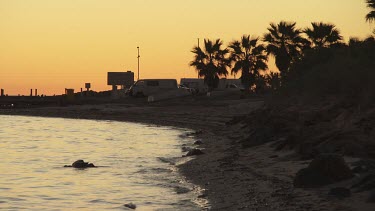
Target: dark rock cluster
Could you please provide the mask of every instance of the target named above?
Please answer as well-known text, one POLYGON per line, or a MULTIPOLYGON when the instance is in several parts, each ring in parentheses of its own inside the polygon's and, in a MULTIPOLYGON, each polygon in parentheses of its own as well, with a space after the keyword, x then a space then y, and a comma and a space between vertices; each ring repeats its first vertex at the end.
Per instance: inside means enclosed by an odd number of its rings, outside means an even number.
POLYGON ((205 153, 201 150, 196 148, 195 149, 191 149, 187 152, 186 156, 190 156, 201 155, 205 153))
POLYGON ((304 188, 312 188, 330 184, 344 180, 352 178, 353 174, 351 170, 344 160, 340 155, 336 154, 321 154, 311 162, 307 168, 301 169, 299 172, 298 171, 294 180, 294 186, 304 188))

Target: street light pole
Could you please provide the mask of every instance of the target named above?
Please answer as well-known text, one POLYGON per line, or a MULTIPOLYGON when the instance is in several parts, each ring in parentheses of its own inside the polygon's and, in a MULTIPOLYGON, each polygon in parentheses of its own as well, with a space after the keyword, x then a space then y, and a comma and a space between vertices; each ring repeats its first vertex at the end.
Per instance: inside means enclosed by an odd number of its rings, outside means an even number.
POLYGON ((139 79, 139 64, 140 66, 139 62, 140 58, 139 50, 139 46, 137 47, 138 53, 138 58, 137 56, 138 62, 138 81, 139 79))

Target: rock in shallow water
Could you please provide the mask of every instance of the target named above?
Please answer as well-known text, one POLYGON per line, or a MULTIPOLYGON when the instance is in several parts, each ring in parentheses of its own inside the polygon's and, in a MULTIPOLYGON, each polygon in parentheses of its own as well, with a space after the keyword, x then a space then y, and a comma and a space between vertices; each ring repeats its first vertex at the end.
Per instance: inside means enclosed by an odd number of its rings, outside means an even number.
POLYGON ((198 140, 194 142, 194 145, 199 145, 203 144, 203 142, 199 140, 198 140))
POLYGON ((202 150, 198 149, 193 149, 189 150, 189 152, 185 155, 187 156, 191 156, 200 155, 204 154, 202 150))
POLYGON ((65 165, 64 167, 82 168, 88 168, 97 167, 92 163, 84 162, 84 160, 79 160, 75 161, 72 165, 65 165))
POLYGON ((200 130, 193 132, 189 133, 185 133, 187 134, 185 135, 189 137, 190 136, 195 136, 203 134, 203 131, 201 130, 200 130))
POLYGON ((136 205, 132 203, 127 203, 129 204, 125 204, 124 206, 131 209, 136 209, 136 205))
POLYGON ((197 196, 199 197, 196 198, 206 198, 208 196, 204 193, 197 196))
POLYGON ((191 150, 191 148, 189 147, 184 146, 181 148, 182 152, 187 152, 191 150))
POLYGON ((177 186, 176 188, 175 186, 175 192, 178 194, 183 194, 187 193, 191 191, 189 188, 177 186))

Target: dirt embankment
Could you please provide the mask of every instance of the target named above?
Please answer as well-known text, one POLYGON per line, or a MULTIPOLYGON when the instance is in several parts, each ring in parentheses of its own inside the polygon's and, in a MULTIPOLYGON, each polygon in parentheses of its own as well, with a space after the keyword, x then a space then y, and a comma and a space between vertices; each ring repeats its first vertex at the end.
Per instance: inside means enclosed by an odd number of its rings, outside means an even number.
POLYGON ((256 187, 263 183, 256 192, 264 202, 260 204, 243 202, 253 209, 261 207, 267 209, 286 210, 371 210, 375 208, 375 123, 375 106, 361 107, 351 104, 335 101, 323 101, 315 104, 297 103, 273 103, 251 112, 245 116, 235 118, 227 124, 231 127, 238 128, 242 134, 232 146, 237 146, 238 155, 231 163, 231 167, 241 164, 245 173, 253 172, 252 177, 260 181, 250 187, 256 187))
POLYGON ((275 150, 281 150, 286 148, 295 150, 302 159, 310 159, 319 154, 326 153, 337 153, 348 156, 366 158, 375 158, 375 107, 371 107, 363 108, 342 103, 323 102, 309 105, 304 104, 284 105, 286 104, 269 106, 263 108, 252 112, 245 117, 234 119, 229 123, 234 124, 244 124, 243 129, 249 132, 248 138, 242 141, 243 147, 249 147, 263 144, 269 142, 274 142, 275 150))

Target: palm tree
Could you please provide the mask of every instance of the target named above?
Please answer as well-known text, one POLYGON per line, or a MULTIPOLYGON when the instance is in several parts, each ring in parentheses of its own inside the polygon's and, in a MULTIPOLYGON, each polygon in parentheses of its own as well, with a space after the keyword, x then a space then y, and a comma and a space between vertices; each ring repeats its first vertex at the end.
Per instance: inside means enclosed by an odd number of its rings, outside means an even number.
POLYGON ((275 91, 279 89, 280 87, 280 75, 281 74, 272 72, 270 73, 265 76, 265 80, 267 84, 272 91, 275 91))
POLYGON ((263 45, 259 44, 259 38, 250 38, 250 35, 243 35, 240 41, 234 41, 229 45, 230 51, 230 61, 234 62, 234 66, 230 72, 236 74, 241 70, 241 80, 243 85, 247 88, 255 84, 256 78, 259 77, 260 70, 266 70, 268 67, 267 63, 268 59, 265 49, 263 45))
POLYGON ((375 21, 375 0, 366 0, 367 6, 369 8, 373 10, 369 12, 366 16, 366 21, 370 22, 375 21))
POLYGON ((312 45, 311 47, 316 48, 329 47, 342 41, 343 37, 341 36, 339 31, 334 24, 330 24, 313 22, 312 24, 312 28, 307 28, 303 31, 307 36, 312 45))
POLYGON ((205 83, 211 88, 216 88, 218 84, 220 76, 227 76, 228 73, 227 68, 230 63, 227 57, 228 52, 229 53, 228 49, 222 49, 222 44, 223 46, 222 40, 218 39, 214 42, 208 39, 204 41, 204 49, 202 49, 198 46, 194 47, 192 51, 195 55, 194 60, 188 65, 195 67, 200 77, 204 77, 205 83))
POLYGON ((267 48, 268 54, 272 54, 275 58, 276 65, 281 73, 281 76, 285 76, 293 63, 298 60, 302 57, 302 50, 308 45, 308 41, 301 37, 301 31, 298 29, 296 29, 296 22, 291 23, 282 21, 278 24, 271 23, 268 29, 268 33, 265 34, 263 40, 268 43, 267 48))

